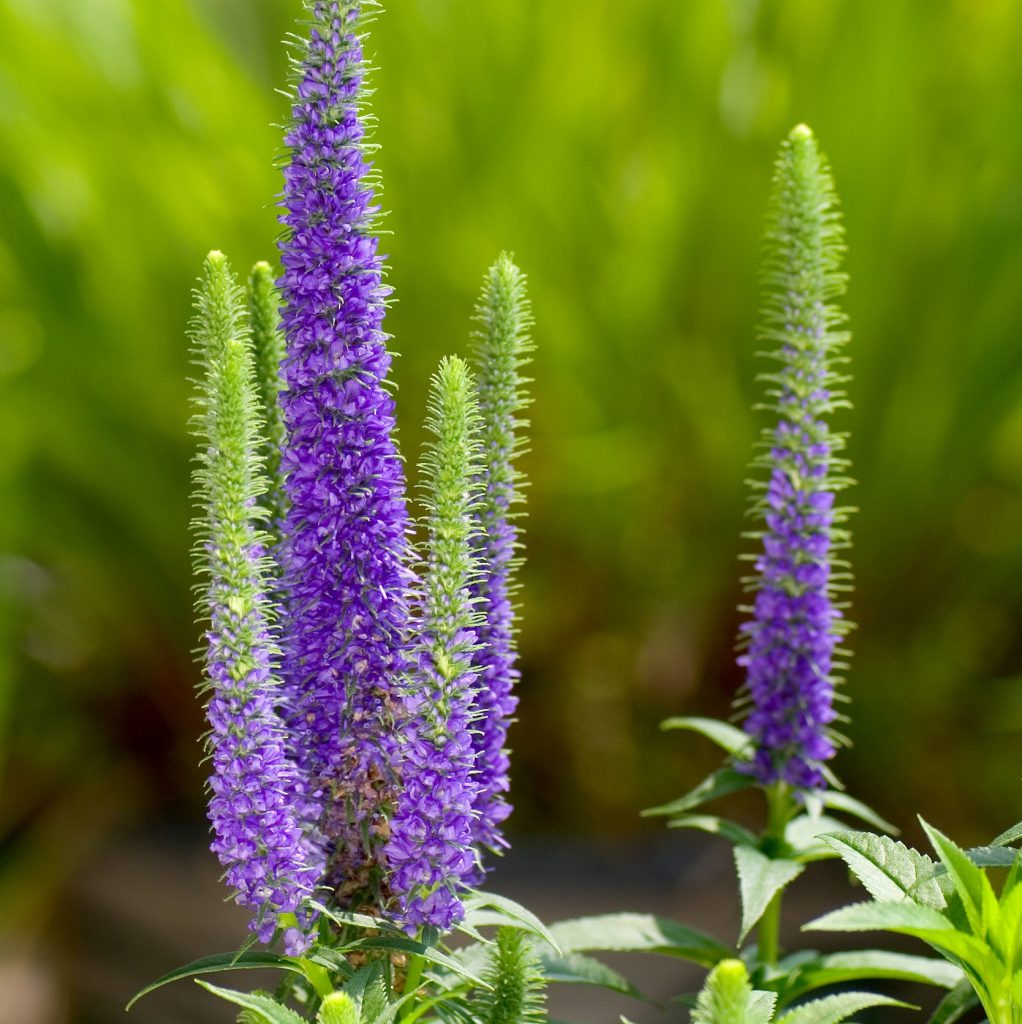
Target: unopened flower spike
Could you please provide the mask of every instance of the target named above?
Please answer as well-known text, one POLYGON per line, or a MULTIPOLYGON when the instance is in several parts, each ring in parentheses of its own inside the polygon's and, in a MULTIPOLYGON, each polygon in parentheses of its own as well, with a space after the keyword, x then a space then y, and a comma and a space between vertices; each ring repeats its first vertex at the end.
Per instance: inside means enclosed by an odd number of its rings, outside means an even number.
POLYGON ((308 782, 311 800, 305 812, 320 821, 329 846, 329 881, 341 906, 383 906, 386 871, 380 860, 387 814, 396 793, 393 744, 399 707, 397 681, 403 673, 411 579, 406 566, 409 527, 403 466, 393 440, 394 404, 386 385, 391 360, 382 326, 389 289, 382 283, 382 263, 373 229, 377 208, 361 106, 365 85, 361 31, 366 4, 345 0, 307 1, 308 35, 298 46, 292 111, 287 133, 281 243, 285 389, 280 396, 287 434, 282 461, 288 507, 280 552, 285 674, 289 690, 287 712, 300 766, 308 782))
POLYGON ((840 328, 846 319, 833 301, 846 291, 846 275, 839 270, 844 247, 838 204, 829 169, 810 130, 800 124, 783 144, 777 161, 767 224, 761 338, 771 344, 778 369, 762 378, 769 383, 770 408, 779 418, 775 427, 764 431, 763 451, 753 464, 763 472, 751 512, 764 526, 752 535, 763 543, 749 588, 756 595, 749 620, 739 628, 740 664, 747 671, 741 701, 745 715, 743 728, 753 739, 750 758, 739 765, 764 784, 782 783, 802 792, 826 787, 825 764, 835 753, 833 692, 841 669, 839 642, 850 627, 835 594, 848 586, 847 564, 834 559, 835 552, 849 545, 849 534, 842 527, 847 511, 834 508, 834 494, 849 482, 845 477, 844 436, 829 429, 826 416, 846 403, 836 353, 850 336, 840 328))
MULTIPOLYGON (((264 570, 265 533, 253 522, 255 502, 265 486, 258 457, 257 402, 242 294, 222 253, 208 255, 197 296, 191 336, 202 378, 193 425, 201 443, 195 480, 200 517, 196 519, 195 570, 206 581, 199 590, 198 611, 206 629, 205 672, 210 730, 206 741, 212 764, 209 813, 215 835, 211 848, 218 855, 237 902, 255 911, 252 927, 262 942, 270 941, 283 915, 295 915, 320 875, 315 853, 293 811, 292 798, 299 781, 287 755, 286 733, 276 710, 280 687, 272 667, 278 651, 271 630, 272 612, 266 597, 264 570)), ((287 950, 298 953, 306 939, 293 927, 284 933, 287 950)))
POLYGON ((533 347, 529 336, 532 320, 524 276, 505 252, 488 271, 476 313, 474 365, 478 380, 482 450, 482 499, 479 510, 480 530, 477 545, 483 570, 475 592, 479 595, 482 617, 476 663, 480 678, 476 701, 478 721, 474 737, 478 776, 475 835, 478 845, 495 851, 507 846, 500 826, 512 809, 506 795, 509 788, 507 734, 518 701, 513 691, 518 676, 513 603, 521 561, 515 507, 523 500, 521 475, 514 462, 524 447, 523 429, 528 425, 521 415, 528 402, 523 373, 533 347))
POLYGON ((420 462, 426 490, 426 563, 422 571, 422 604, 406 701, 408 715, 399 749, 403 785, 385 854, 392 869, 392 887, 398 898, 397 916, 410 932, 429 924, 445 932, 464 917, 460 894, 477 870, 477 855, 473 847, 473 808, 478 795, 472 734, 477 671, 473 664, 480 618, 472 591, 480 576, 472 544, 477 528, 479 461, 479 416, 474 383, 465 363, 456 357, 443 360, 432 382, 427 425, 432 437, 420 462))
POLYGON ((488 961, 482 977, 490 987, 480 993, 476 1019, 482 1024, 541 1024, 548 1019, 545 1005, 546 995, 545 991, 546 981, 538 956, 527 932, 518 928, 500 927, 488 949, 488 961))
POLYGON ((268 512, 268 528, 275 543, 279 542, 280 532, 285 516, 286 504, 281 473, 281 453, 285 438, 285 427, 279 397, 283 382, 279 372, 285 349, 280 326, 279 306, 280 301, 270 265, 262 261, 255 265, 249 277, 246 295, 251 331, 255 370, 263 437, 262 453, 268 490, 261 502, 268 512))

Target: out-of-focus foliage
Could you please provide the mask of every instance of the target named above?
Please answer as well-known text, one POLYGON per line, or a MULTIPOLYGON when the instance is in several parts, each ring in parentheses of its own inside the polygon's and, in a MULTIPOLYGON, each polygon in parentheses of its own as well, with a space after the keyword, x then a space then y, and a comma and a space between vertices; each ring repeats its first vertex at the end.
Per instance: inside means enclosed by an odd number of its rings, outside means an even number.
MULTIPOLYGON (((754 333, 760 237, 774 147, 795 121, 809 122, 830 158, 846 209, 854 408, 837 427, 851 430, 856 577, 851 749, 836 770, 902 825, 916 808, 971 841, 1018 818, 1022 677, 1022 189, 1022 11, 1010 0, 830 0, 632 1, 392 0, 372 35, 386 218, 403 451, 414 465, 429 372, 443 352, 465 350, 477 278, 503 247, 529 273, 537 340, 524 607, 521 722, 514 731, 516 827, 638 829, 637 811, 697 777, 705 753, 655 729, 666 713, 723 713, 739 680, 733 657, 746 468, 759 427, 754 333), (969 792, 950 780, 965 763, 975 772, 969 792)), ((0 0, 0 900, 15 918, 47 905, 39 879, 59 880, 65 856, 123 813, 202 813, 188 585, 187 323, 190 284, 207 249, 221 247, 239 268, 274 254, 277 122, 285 111, 282 39, 300 5, 294 0, 0 0)))

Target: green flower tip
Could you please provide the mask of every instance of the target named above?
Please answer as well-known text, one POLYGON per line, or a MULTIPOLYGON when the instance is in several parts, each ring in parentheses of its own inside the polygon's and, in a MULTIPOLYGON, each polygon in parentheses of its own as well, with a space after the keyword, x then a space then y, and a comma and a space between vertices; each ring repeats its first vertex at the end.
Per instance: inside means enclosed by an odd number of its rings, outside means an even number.
POLYGON ((790 131, 789 138, 791 142, 801 141, 808 141, 813 139, 813 132, 805 123, 799 123, 790 131))
POLYGON ((265 260, 261 260, 254 264, 252 271, 253 276, 265 276, 272 275, 272 269, 269 263, 265 260))
POLYGON ((207 263, 218 266, 220 266, 226 263, 226 258, 223 252, 219 250, 211 250, 208 254, 206 258, 207 263))

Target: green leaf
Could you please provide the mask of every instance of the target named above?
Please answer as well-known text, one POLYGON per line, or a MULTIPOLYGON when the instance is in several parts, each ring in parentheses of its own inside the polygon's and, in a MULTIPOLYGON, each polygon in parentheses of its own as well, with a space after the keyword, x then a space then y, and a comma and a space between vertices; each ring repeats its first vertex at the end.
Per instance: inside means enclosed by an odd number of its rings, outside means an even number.
POLYGON ((820 794, 820 799, 824 807, 844 813, 857 818, 888 834, 895 835, 900 831, 866 804, 854 798, 841 790, 829 789, 820 794))
POLYGON ((962 970, 942 959, 896 953, 883 950, 859 950, 824 955, 815 963, 805 968, 798 978, 791 992, 786 991, 785 998, 789 1001, 809 991, 836 984, 868 979, 883 979, 903 981, 920 984, 932 984, 952 990, 962 979, 962 970))
POLYGON ((798 1007, 779 1018, 776 1024, 837 1024, 861 1010, 878 1006, 895 1006, 906 1007, 910 1005, 900 1001, 871 993, 853 992, 846 992, 816 1000, 798 1007))
POLYGON ((824 915, 803 926, 803 930, 845 931, 890 930, 894 931, 937 930, 955 931, 954 925, 936 909, 906 901, 894 902, 862 902, 853 904, 824 915))
POLYGON ((762 916, 773 897, 803 872, 806 866, 795 861, 769 858, 758 850, 746 847, 735 847, 734 855, 739 881, 742 909, 741 929, 739 939, 740 944, 762 916))
POLYGON ((537 916, 513 900, 495 894, 473 890, 464 897, 465 920, 469 927, 496 924, 519 928, 537 934, 559 952, 559 947, 552 933, 537 916))
POLYGON ((965 908, 973 932, 977 935, 983 935, 984 906, 988 901, 996 908, 996 901, 989 881, 981 870, 972 863, 966 853, 938 830, 920 818, 920 822, 940 859, 950 875, 965 908))
POLYGON ((758 837, 750 831, 737 823, 721 817, 705 815, 687 815, 667 821, 668 828, 691 828, 714 834, 720 835, 728 839, 735 845, 756 846, 758 842, 758 837))
POLYGON ((968 858, 973 864, 980 868, 991 867, 1011 867, 1015 864, 1019 851, 1001 846, 988 845, 984 846, 971 848, 965 851, 968 858))
POLYGON ((322 904, 311 900, 309 905, 322 915, 338 925, 369 930, 375 930, 403 935, 404 933, 391 921, 363 914, 329 908, 322 904))
POLYGON ((205 974, 237 970, 267 968, 277 968, 299 974, 304 974, 299 960, 267 951, 252 951, 239 954, 237 952, 213 955, 199 959, 167 973, 135 994, 127 1005, 125 1010, 130 1010, 133 1005, 144 996, 167 984, 180 980, 205 974))
POLYGON ((934 1011, 929 1020, 928 1024, 953 1024, 975 1007, 979 1005, 979 1000, 970 982, 966 979, 961 981, 943 998, 934 1011))
POLYGON ((688 730, 697 732, 712 741, 732 756, 739 756, 751 743, 751 737, 741 729, 721 720, 702 717, 672 717, 663 721, 660 726, 662 730, 688 730))
POLYGON ((785 841, 799 859, 803 861, 834 858, 835 854, 832 848, 827 845, 821 837, 826 834, 843 831, 846 825, 836 819, 826 815, 809 813, 797 816, 787 824, 785 832, 785 841))
POLYGON ((991 843, 990 846, 1005 846, 1013 844, 1022 838, 1022 821, 997 836, 991 843))
POLYGON ((466 968, 460 961, 437 950, 405 936, 384 935, 359 939, 345 946, 344 950, 378 949, 403 952, 423 957, 426 961, 458 975, 484 988, 489 988, 486 982, 466 968))
POLYGON ((623 976, 598 960, 579 953, 554 954, 541 946, 537 951, 544 976, 551 982, 574 983, 593 985, 624 994, 643 1001, 649 1000, 623 976))
POLYGON ((220 987, 198 979, 195 983, 213 994, 227 1001, 243 1007, 267 1024, 307 1024, 307 1022, 294 1011, 267 996, 255 993, 244 993, 220 987))
POLYGON ((384 979, 384 963, 379 960, 374 960, 356 970, 348 980, 344 983, 343 990, 354 1002, 357 1012, 361 1017, 364 1004, 376 987, 378 983, 383 984, 384 1000, 386 1002, 386 985, 384 979))
POLYGON ((733 951, 713 937, 675 921, 654 915, 634 913, 616 913, 573 919, 556 923, 550 929, 558 944, 567 953, 598 950, 608 951, 653 952, 678 957, 708 966, 728 956, 733 956, 733 951))
POLYGON ((924 855, 887 836, 880 836, 864 832, 845 831, 821 837, 844 861, 873 898, 882 902, 907 898, 926 906, 941 910, 947 905, 939 883, 934 876, 935 863, 924 855))
POLYGON ((729 768, 722 768, 715 772, 684 796, 670 803, 641 811, 642 816, 677 815, 729 794, 750 788, 756 784, 751 777, 729 768))
POLYGON ((324 998, 319 1010, 317 1017, 318 1024, 358 1024, 359 1020, 358 1008, 350 995, 343 991, 335 991, 324 998))

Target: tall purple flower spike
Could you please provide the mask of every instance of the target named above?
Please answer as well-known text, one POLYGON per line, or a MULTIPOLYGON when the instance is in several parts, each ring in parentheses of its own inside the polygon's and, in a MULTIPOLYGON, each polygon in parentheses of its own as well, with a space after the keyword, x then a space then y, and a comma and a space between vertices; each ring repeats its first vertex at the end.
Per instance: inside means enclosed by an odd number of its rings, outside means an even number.
POLYGON ((834 594, 849 580, 846 563, 834 561, 834 550, 848 546, 848 533, 839 526, 846 512, 834 509, 834 493, 849 482, 839 475, 848 463, 835 455, 844 447, 844 436, 830 431, 825 416, 846 403, 843 392, 834 388, 845 380, 834 373, 834 350, 848 340, 848 333, 836 329, 845 319, 832 300, 844 292, 847 278, 840 271, 843 234, 830 172, 809 129, 800 124, 783 144, 776 168, 773 199, 768 220, 762 338, 781 345, 773 355, 781 367, 767 378, 779 424, 764 435, 764 452, 754 463, 770 474, 752 511, 764 524, 762 553, 755 560, 753 617, 741 626, 739 663, 748 673, 740 703, 749 705, 743 727, 753 740, 750 757, 737 765, 765 784, 783 782, 802 792, 827 786, 825 762, 835 755, 834 692, 840 639, 850 627, 834 594))
POLYGON ((287 737, 277 710, 281 686, 271 667, 277 650, 269 625, 271 616, 264 571, 266 535, 253 521, 255 499, 265 488, 258 452, 256 397, 247 327, 244 323, 241 293, 221 253, 210 253, 200 287, 192 335, 203 380, 194 426, 203 443, 195 478, 201 515, 196 521, 197 540, 194 551, 196 572, 208 580, 197 601, 201 617, 207 621, 205 662, 210 730, 206 741, 211 761, 209 817, 215 833, 213 846, 238 903, 255 909, 252 927, 262 942, 270 942, 278 926, 284 929, 286 950, 296 955, 305 947, 301 903, 319 880, 322 869, 318 848, 294 812, 293 798, 301 783, 287 752, 287 737))
MULTIPOLYGON (((501 825, 513 809, 507 798, 509 779, 508 731, 518 702, 513 690, 518 677, 513 600, 517 586, 516 576, 520 563, 516 507, 522 502, 520 474, 514 463, 524 444, 522 412, 527 404, 523 371, 533 347, 528 334, 532 321, 524 276, 505 252, 488 271, 476 313, 475 356, 481 423, 482 459, 482 497, 478 514, 480 530, 476 543, 483 571, 475 590, 482 615, 475 663, 480 677, 475 705, 478 718, 474 738, 478 788, 474 834, 477 845, 497 852, 508 846, 501 825)), ((481 870, 473 880, 477 885, 484 877, 481 870)))
POLYGON ((394 404, 385 384, 391 362, 382 325, 387 297, 373 225, 377 210, 360 106, 364 85, 363 51, 358 34, 367 2, 318 0, 308 4, 311 32, 296 63, 295 97, 286 143, 282 257, 282 323, 287 343, 281 401, 288 433, 282 463, 289 506, 280 555, 284 596, 284 674, 290 689, 287 713, 299 765, 309 782, 308 814, 319 820, 328 844, 329 878, 340 906, 379 901, 385 866, 380 861, 388 810, 395 798, 394 735, 400 702, 395 681, 404 670, 410 575, 405 567, 408 528, 403 467, 393 442, 394 404))
POLYGON ((427 555, 424 567, 421 615, 417 624, 416 664, 408 679, 408 720, 399 749, 404 783, 393 820, 387 855, 393 871, 392 888, 397 898, 396 916, 411 933, 428 924, 446 932, 465 915, 461 895, 477 869, 477 854, 473 847, 473 808, 477 798, 476 755, 471 736, 477 675, 473 663, 480 617, 472 591, 480 570, 471 545, 477 528, 479 464, 479 417, 473 382, 464 362, 454 357, 442 361, 431 390, 427 427, 432 435, 422 461, 426 492, 427 555))

